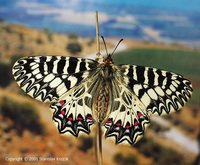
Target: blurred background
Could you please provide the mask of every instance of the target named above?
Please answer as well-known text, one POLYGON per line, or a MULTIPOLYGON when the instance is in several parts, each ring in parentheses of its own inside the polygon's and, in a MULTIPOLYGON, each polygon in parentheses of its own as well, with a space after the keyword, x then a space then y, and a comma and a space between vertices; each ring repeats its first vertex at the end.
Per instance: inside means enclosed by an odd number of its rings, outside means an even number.
MULTIPOLYGON (((99 11, 99 21, 100 35, 104 36, 110 53, 122 37, 124 40, 120 45, 113 57, 115 64, 133 64, 154 67, 175 72, 183 75, 192 81, 194 89, 193 96, 186 105, 180 111, 167 116, 157 117, 159 116, 152 117, 151 124, 147 129, 143 138, 135 146, 116 146, 113 141, 103 139, 103 165, 200 165, 199 149, 200 137, 200 7, 200 0, 172 0, 164 1, 156 0, 152 1, 144 0, 128 0, 124 1, 120 0, 45 0, 41 1, 37 0, 1 0, 0 3, 0 164, 17 164, 33 164, 42 165, 47 163, 51 165, 64 165, 91 165, 95 164, 94 144, 93 140, 94 134, 94 129, 89 136, 82 136, 78 138, 60 135, 52 119, 52 111, 48 109, 49 104, 41 103, 31 98, 27 95, 18 87, 11 74, 11 69, 15 61, 21 57, 33 55, 56 55, 94 58, 96 53, 95 24, 95 11, 99 11), (26 162, 21 160, 27 158, 26 162)), ((101 50, 104 55, 104 46, 101 41, 101 50)))

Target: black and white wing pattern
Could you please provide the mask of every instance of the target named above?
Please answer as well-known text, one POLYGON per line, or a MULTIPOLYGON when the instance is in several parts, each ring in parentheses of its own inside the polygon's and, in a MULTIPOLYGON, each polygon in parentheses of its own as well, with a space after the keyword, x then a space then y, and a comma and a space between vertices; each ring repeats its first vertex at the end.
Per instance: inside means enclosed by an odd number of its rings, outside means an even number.
POLYGON ((113 95, 112 108, 107 121, 106 120, 105 126, 106 130, 105 137, 114 137, 117 144, 124 142, 128 143, 132 145, 136 143, 143 135, 146 127, 150 124, 150 118, 151 114, 156 114, 160 115, 164 114, 168 114, 174 111, 178 111, 188 100, 191 96, 193 90, 190 81, 184 78, 183 76, 170 72, 154 68, 132 65, 121 65, 119 66, 115 66, 116 70, 115 78, 113 78, 112 83, 113 95))
POLYGON ((113 97, 111 105, 111 111, 106 122, 105 123, 105 128, 107 129, 105 133, 106 138, 110 137, 114 137, 117 145, 123 142, 128 143, 132 145, 136 143, 142 136, 144 134, 145 128, 149 125, 150 121, 150 117, 146 110, 146 108, 136 96, 124 85, 122 77, 121 78, 117 76, 116 79, 112 79, 112 93, 113 97))
POLYGON ((19 60, 14 64, 13 69, 13 75, 19 86, 28 94, 32 97, 43 102, 48 101, 56 100, 63 96, 67 92, 71 89, 79 84, 84 80, 88 78, 97 67, 97 61, 87 59, 70 57, 52 56, 29 56, 31 57, 26 57, 19 60))
POLYGON ((13 67, 13 75, 19 86, 32 97, 44 102, 51 101, 50 108, 54 111, 53 119, 57 124, 59 132, 63 134, 69 133, 77 137, 82 132, 89 134, 91 125, 96 122, 101 124, 105 129, 105 138, 114 137, 117 144, 125 142, 133 145, 142 137, 146 128, 150 123, 150 116, 153 114, 163 115, 179 110, 189 99, 193 90, 190 81, 180 75, 170 72, 154 68, 132 65, 122 65, 114 66, 110 54, 105 58, 101 57, 95 61, 87 59, 79 58, 55 56, 33 56, 21 59, 16 62, 13 67))
POLYGON ((59 131, 59 133, 64 134, 68 133, 73 135, 78 138, 79 133, 82 132, 89 134, 90 132, 90 126, 94 123, 91 106, 92 106, 92 95, 89 93, 87 93, 88 88, 87 83, 88 82, 84 82, 79 85, 71 90, 71 91, 62 96, 58 101, 54 102, 51 103, 50 108, 54 111, 53 115, 53 119, 56 123, 59 131))
POLYGON ((174 111, 177 111, 184 106, 191 96, 192 92, 193 91, 191 82, 182 76, 175 73, 154 68, 132 65, 121 65, 120 68, 124 73, 126 81, 128 86, 134 94, 146 108, 146 111, 149 113, 161 115, 164 114, 168 114, 174 111))
POLYGON ((86 82, 90 82, 89 78, 90 78, 94 71, 96 71, 97 63, 96 61, 87 59, 79 58, 68 57, 52 56, 32 56, 30 57, 22 58, 15 63, 13 67, 13 74, 15 79, 20 87, 28 94, 32 97, 43 102, 47 101, 51 101, 50 109, 54 110, 53 119, 57 124, 58 129, 60 133, 70 133, 76 137, 77 137, 80 131, 90 134, 90 127, 93 123, 91 104, 91 95, 87 93, 88 87, 86 82))
POLYGON ((54 120, 57 124, 58 129, 61 134, 65 134, 68 133, 73 135, 78 138, 79 133, 82 132, 89 134, 90 132, 90 126, 96 122, 98 121, 95 114, 94 109, 94 104, 97 97, 97 90, 98 92, 102 85, 101 77, 100 79, 99 74, 98 68, 96 68, 95 72, 84 80, 77 86, 73 88, 62 96, 58 100, 51 103, 50 108, 55 111, 54 112, 53 117, 54 120))

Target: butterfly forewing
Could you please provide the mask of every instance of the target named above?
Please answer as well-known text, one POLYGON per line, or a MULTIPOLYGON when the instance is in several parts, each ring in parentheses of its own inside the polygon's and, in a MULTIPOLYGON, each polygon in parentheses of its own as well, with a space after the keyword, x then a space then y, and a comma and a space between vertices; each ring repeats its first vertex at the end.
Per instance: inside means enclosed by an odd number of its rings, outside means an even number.
POLYGON ((16 62, 13 68, 13 74, 15 79, 19 85, 26 93, 35 98, 41 101, 50 101, 59 99, 63 95, 71 89, 79 84, 84 80, 88 78, 97 67, 97 62, 92 60, 80 58, 67 57, 53 56, 32 56, 30 57, 23 58, 16 62))
POLYGON ((126 84, 130 89, 133 93, 141 102, 146 108, 147 112, 155 113, 160 115, 173 112, 179 110, 188 100, 191 96, 193 90, 192 87, 191 82, 182 76, 174 73, 154 68, 132 65, 121 65, 120 68, 124 74, 124 79, 126 80, 126 84))

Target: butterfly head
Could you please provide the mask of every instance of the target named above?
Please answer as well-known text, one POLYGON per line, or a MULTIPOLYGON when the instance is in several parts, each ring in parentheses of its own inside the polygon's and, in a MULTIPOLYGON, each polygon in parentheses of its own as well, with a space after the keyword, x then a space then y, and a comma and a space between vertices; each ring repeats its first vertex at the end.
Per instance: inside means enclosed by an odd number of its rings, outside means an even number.
POLYGON ((112 59, 110 54, 108 54, 108 56, 104 59, 104 63, 108 63, 109 64, 113 63, 112 59))
POLYGON ((102 75, 106 78, 111 78, 113 74, 114 70, 115 72, 115 67, 112 59, 112 55, 113 55, 116 49, 120 43, 123 39, 120 40, 115 48, 111 54, 108 54, 107 48, 106 45, 104 38, 105 37, 102 37, 105 47, 107 53, 107 57, 104 58, 101 54, 101 61, 99 57, 98 60, 98 61, 100 64, 102 75))

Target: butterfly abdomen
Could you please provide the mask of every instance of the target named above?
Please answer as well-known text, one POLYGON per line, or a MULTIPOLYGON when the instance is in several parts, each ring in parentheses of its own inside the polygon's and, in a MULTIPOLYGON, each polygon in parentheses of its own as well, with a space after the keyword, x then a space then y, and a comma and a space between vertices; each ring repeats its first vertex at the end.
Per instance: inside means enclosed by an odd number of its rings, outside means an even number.
POLYGON ((109 91, 107 87, 105 82, 104 81, 97 92, 97 95, 95 99, 95 115, 97 119, 97 121, 101 123, 105 118, 107 116, 108 108, 109 95, 109 91))

